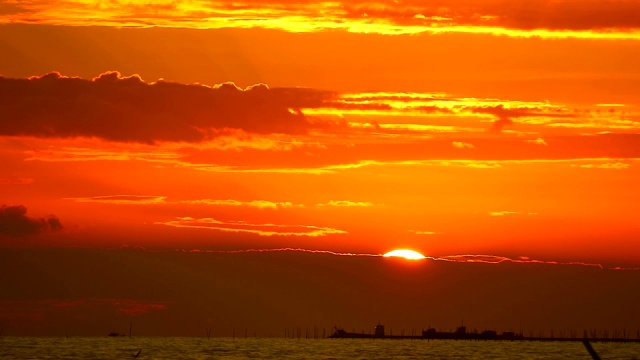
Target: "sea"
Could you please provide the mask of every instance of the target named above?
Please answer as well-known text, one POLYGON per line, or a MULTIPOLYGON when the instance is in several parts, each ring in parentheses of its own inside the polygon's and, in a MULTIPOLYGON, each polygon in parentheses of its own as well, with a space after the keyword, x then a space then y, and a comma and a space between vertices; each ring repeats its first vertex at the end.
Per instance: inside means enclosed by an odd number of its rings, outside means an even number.
MULTIPOLYGON (((0 359, 103 359, 107 360, 138 359, 320 359, 470 359, 592 359, 581 342, 476 341, 431 340, 349 339, 295 339, 273 338, 234 338, 158 337, 68 337, 16 337, 2 336, 0 340, 0 359)), ((640 359, 640 343, 604 343, 596 342, 591 344, 602 359, 640 359)))

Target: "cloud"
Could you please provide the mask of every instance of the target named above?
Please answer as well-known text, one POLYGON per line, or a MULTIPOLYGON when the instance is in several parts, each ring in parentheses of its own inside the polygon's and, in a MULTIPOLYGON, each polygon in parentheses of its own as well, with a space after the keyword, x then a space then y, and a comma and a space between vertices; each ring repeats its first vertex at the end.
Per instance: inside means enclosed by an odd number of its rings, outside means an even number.
POLYGON ((340 200, 336 201, 332 200, 325 204, 319 204, 316 206, 342 207, 369 207, 374 206, 374 204, 369 202, 356 202, 345 200, 340 200))
POLYGON ((266 224, 253 224, 243 221, 227 221, 229 222, 220 221, 210 218, 205 218, 197 219, 189 217, 182 217, 172 221, 162 222, 156 222, 156 224, 171 226, 181 228, 190 228, 214 230, 225 232, 256 234, 260 236, 298 236, 317 237, 335 234, 346 234, 346 232, 338 229, 305 225, 288 225, 266 224))
MULTIPOLYGON (((456 149, 452 145, 452 138, 460 139, 459 134, 418 140, 410 136, 371 139, 370 134, 345 134, 349 137, 330 134, 330 129, 325 133, 316 133, 300 138, 304 141, 321 139, 327 148, 316 152, 306 148, 288 152, 261 150, 213 150, 208 148, 208 143, 162 143, 162 146, 136 143, 109 142, 91 138, 59 139, 39 139, 31 137, 11 138, 0 138, 0 142, 21 144, 23 157, 30 162, 88 162, 97 161, 109 163, 123 162, 159 168, 177 168, 214 173, 237 173, 328 174, 373 167, 408 166, 445 166, 484 170, 505 168, 536 162, 576 164, 627 163, 633 168, 640 157, 640 135, 631 133, 576 135, 545 135, 544 139, 550 146, 533 145, 525 141, 538 138, 507 132, 499 136, 486 132, 486 120, 466 119, 483 125, 484 129, 471 140, 462 139, 476 146, 471 150, 456 149)), ((237 199, 239 201, 264 200, 279 201, 291 199, 237 199)), ((142 193, 138 195, 163 195, 142 193)), ((305 205, 315 206, 316 202, 305 205)))
POLYGON ((27 178, 7 177, 0 177, 0 185, 23 185, 32 184, 35 180, 31 178, 27 178))
POLYGON ((162 3, 154 2, 142 4, 129 1, 117 1, 101 2, 99 6, 89 6, 85 0, 50 1, 46 0, 31 0, 0 5, 0 23, 18 23, 86 26, 145 27, 154 26, 204 29, 233 28, 258 28, 276 29, 295 32, 330 31, 340 30, 359 33, 404 34, 455 32, 526 37, 556 37, 639 39, 640 20, 635 15, 640 12, 640 4, 633 0, 617 0, 615 4, 594 0, 548 0, 514 1, 507 4, 502 0, 477 1, 473 0, 438 0, 426 2, 418 0, 391 1, 375 0, 350 0, 338 2, 328 2, 324 0, 299 1, 277 0, 272 1, 248 0, 241 3, 203 0, 176 0, 162 3))
POLYGON ((239 206, 252 207, 262 209, 274 209, 294 207, 304 207, 304 205, 298 204, 294 204, 290 202, 273 202, 264 200, 242 201, 229 199, 223 200, 211 199, 183 200, 169 201, 166 196, 123 195, 111 195, 109 196, 100 196, 76 198, 67 198, 67 200, 71 200, 82 203, 96 203, 122 205, 132 205, 187 204, 221 206, 239 206))
POLYGON ((469 162, 463 165, 466 167, 477 169, 497 169, 502 167, 501 164, 493 162, 494 163, 486 162, 469 162))
POLYGON ((626 163, 616 162, 617 163, 613 163, 591 164, 593 163, 585 164, 573 164, 570 166, 575 167, 591 169, 603 169, 622 170, 630 168, 631 165, 626 163))
MULTIPOLYGON (((391 116, 412 116, 422 119, 425 115, 443 117, 466 117, 473 116, 483 119, 490 118, 494 119, 492 130, 500 132, 506 127, 513 124, 515 119, 527 120, 536 124, 545 124, 562 119, 572 119, 578 116, 564 106, 546 102, 509 100, 486 98, 462 98, 443 93, 400 93, 372 92, 370 93, 353 93, 339 94, 335 99, 325 102, 325 108, 306 109, 305 114, 314 114, 337 115, 350 114, 372 116, 376 115, 391 116)), ((358 127, 376 132, 393 130, 416 131, 437 133, 452 132, 472 132, 477 131, 481 128, 439 125, 419 124, 384 124, 376 123, 350 123, 349 127, 358 127)))
POLYGON ((115 204, 119 205, 122 204, 137 205, 160 204, 165 203, 166 197, 162 196, 149 196, 127 195, 114 195, 112 196, 101 196, 78 198, 68 198, 68 200, 73 200, 77 202, 86 203, 98 203, 115 204))
POLYGON ((458 262, 467 263, 499 264, 504 262, 521 263, 556 265, 575 265, 593 267, 604 269, 603 264, 580 262, 563 262, 543 260, 531 259, 525 256, 522 256, 517 259, 515 259, 503 256, 493 255, 484 255, 466 254, 464 255, 453 255, 438 257, 428 257, 431 259, 438 261, 458 262))
MULTIPOLYGON (((186 200, 167 200, 166 196, 123 195, 122 195, 112 195, 108 196, 101 196, 74 198, 67 198, 67 200, 71 200, 82 203, 96 203, 120 205, 170 205, 179 204, 200 205, 230 207, 247 207, 261 209, 269 209, 274 210, 288 208, 304 208, 305 204, 298 204, 290 202, 277 202, 265 200, 259 200, 243 201, 231 199, 208 199, 186 200)), ((327 203, 321 204, 317 204, 318 207, 371 207, 376 205, 370 202, 358 202, 346 200, 340 200, 336 201, 332 200, 327 203)))
POLYGON ((204 199, 200 200, 192 200, 178 201, 174 203, 199 204, 218 206, 239 206, 252 207, 262 209, 274 209, 296 207, 304 207, 304 205, 298 204, 294 204, 290 202, 273 202, 264 200, 242 201, 228 199, 226 200, 204 199))
POLYGON ((469 143, 455 141, 451 144, 456 148, 461 149, 471 149, 475 146, 469 143))
POLYGON ((417 235, 437 235, 438 233, 431 231, 412 230, 411 230, 408 231, 417 235))
MULTIPOLYGON (((164 82, 147 83, 136 75, 125 77, 116 72, 106 72, 91 80, 67 77, 55 73, 23 79, 0 78, 0 116, 15 120, 0 123, 0 136, 27 136, 45 138, 105 139, 111 142, 147 144, 166 143, 189 145, 199 148, 192 151, 234 150, 239 152, 253 150, 291 152, 325 150, 331 145, 305 135, 330 134, 357 134, 392 138, 399 135, 412 135, 416 141, 428 137, 442 137, 448 133, 473 133, 474 137, 487 130, 487 121, 493 119, 492 130, 500 132, 517 120, 528 126, 640 129, 637 121, 602 116, 595 121, 585 121, 585 115, 574 112, 561 105, 544 102, 507 100, 484 98, 462 98, 440 93, 344 93, 302 88, 273 88, 260 84, 241 89, 232 83, 219 84, 211 87, 164 82), (344 121, 342 113, 385 117, 400 116, 416 120, 408 123, 395 123, 344 121), (451 125, 424 123, 434 116, 451 121, 451 125), (481 121, 468 121, 472 116, 481 121)), ((96 160, 131 160, 146 156, 168 161, 178 158, 181 154, 161 153, 153 149, 146 149, 146 153, 123 149, 119 151, 97 150, 87 152, 77 147, 68 147, 61 151, 32 150, 33 158, 61 161, 96 160)), ((456 141, 452 143, 454 147, 464 149, 473 147, 475 143, 456 141)))
POLYGON ((542 145, 546 146, 548 145, 545 140, 541 138, 538 138, 534 140, 528 140, 525 142, 538 145, 542 145))
POLYGON ((26 79, 0 78, 0 117, 13 120, 0 122, 0 135, 65 138, 72 137, 96 137, 112 141, 150 143, 161 141, 199 142, 228 134, 229 129, 241 130, 248 133, 265 134, 303 134, 315 127, 323 127, 319 120, 311 122, 299 109, 319 107, 335 95, 330 92, 299 88, 283 88, 271 89, 264 84, 260 84, 241 89, 231 83, 220 84, 212 87, 165 82, 146 83, 137 75, 125 77, 116 72, 106 72, 91 80, 67 77, 55 72, 26 79))
POLYGON ((489 215, 491 216, 498 217, 503 216, 522 215, 537 215, 537 213, 531 212, 523 212, 505 211, 498 211, 494 212, 490 212, 489 215))
POLYGON ((58 231, 63 228, 59 219, 53 215, 51 215, 45 218, 32 218, 27 216, 27 208, 21 205, 11 206, 2 205, 0 208, 0 235, 5 235, 13 237, 19 237, 39 234, 44 232, 53 231, 58 231))

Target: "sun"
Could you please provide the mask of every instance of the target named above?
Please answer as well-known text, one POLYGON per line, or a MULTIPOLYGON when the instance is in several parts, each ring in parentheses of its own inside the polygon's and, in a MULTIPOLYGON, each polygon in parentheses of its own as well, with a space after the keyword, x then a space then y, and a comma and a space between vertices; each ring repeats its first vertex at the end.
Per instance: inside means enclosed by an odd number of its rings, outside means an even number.
POLYGON ((427 258, 423 255, 417 252, 412 250, 402 249, 397 249, 399 250, 394 250, 384 254, 383 257, 400 257, 404 258, 408 260, 419 260, 427 258))

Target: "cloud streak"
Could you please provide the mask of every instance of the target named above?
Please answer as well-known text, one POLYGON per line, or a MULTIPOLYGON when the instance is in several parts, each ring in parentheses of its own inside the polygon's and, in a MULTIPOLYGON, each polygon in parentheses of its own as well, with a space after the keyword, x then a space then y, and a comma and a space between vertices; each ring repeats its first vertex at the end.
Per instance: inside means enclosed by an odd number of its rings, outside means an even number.
POLYGON ((533 212, 525 212, 505 211, 493 211, 495 212, 490 212, 489 215, 495 217, 513 216, 522 215, 526 215, 530 216, 537 215, 537 213, 533 212))
POLYGON ((101 203, 105 204, 126 205, 143 205, 160 204, 164 204, 166 197, 162 196, 151 196, 129 195, 114 195, 110 196, 101 196, 78 198, 68 198, 68 200, 73 200, 77 202, 84 203, 101 203))
POLYGON ((289 225, 267 224, 254 224, 243 221, 230 221, 226 222, 217 220, 212 218, 202 218, 198 219, 189 217, 182 217, 174 220, 163 222, 157 222, 154 224, 165 225, 180 228, 204 229, 235 233, 247 233, 262 236, 285 236, 308 237, 317 237, 340 234, 346 234, 347 232, 342 230, 325 227, 321 227, 306 225, 289 225))
MULTIPOLYGON (((342 115, 347 114, 373 116, 406 116, 415 117, 420 119, 429 116, 458 118, 467 117, 475 117, 482 120, 493 119, 493 125, 490 130, 499 132, 508 127, 515 124, 517 120, 546 124, 550 124, 558 121, 580 121, 579 115, 572 112, 565 106, 546 102, 483 98, 465 98, 443 93, 401 93, 373 92, 371 93, 346 93, 337 95, 335 99, 326 102, 324 108, 305 109, 305 114, 330 115, 342 115)), ((356 123, 349 123, 350 126, 378 132, 384 130, 440 133, 447 132, 475 132, 484 130, 480 126, 468 127, 426 124, 384 124, 376 123, 372 126, 366 126, 356 123)), ((465 142, 457 141, 454 146, 464 146, 465 142)))
POLYGON ((614 162, 616 163, 607 163, 595 164, 591 163, 587 164, 574 164, 571 166, 576 167, 588 169, 599 169, 620 170, 630 169, 631 165, 627 163, 618 162, 614 162))
MULTIPOLYGON (((277 202, 265 200, 258 200, 244 201, 229 199, 208 199, 186 200, 167 200, 166 196, 125 195, 124 195, 112 195, 108 196, 101 196, 74 198, 68 198, 66 199, 81 203, 92 203, 122 205, 180 205, 184 204, 191 205, 200 205, 230 207, 244 207, 273 210, 291 208, 302 208, 307 207, 307 205, 288 202, 277 202)), ((346 208, 351 207, 355 208, 372 207, 377 205, 370 202, 343 200, 331 200, 328 202, 314 205, 320 207, 346 208)))
POLYGON ((370 207, 374 206, 374 204, 369 202, 357 202, 346 200, 340 200, 336 201, 332 200, 325 204, 319 204, 316 206, 323 207, 370 207))
POLYGON ((414 230, 410 230, 408 231, 417 235, 436 235, 439 233, 432 231, 414 230))
MULTIPOLYGON (((571 261, 567 262, 551 260, 532 259, 526 256, 515 258, 497 255, 475 254, 462 254, 458 255, 432 256, 425 256, 423 260, 475 264, 481 264, 494 265, 506 263, 544 265, 567 266, 581 266, 598 268, 604 270, 623 271, 638 271, 640 268, 615 266, 605 267, 603 264, 577 261, 571 261)), ((199 249, 189 250, 186 252, 203 253, 230 254, 257 253, 288 252, 293 252, 330 255, 335 256, 362 257, 378 257, 383 258, 384 254, 349 252, 338 252, 327 250, 321 250, 298 248, 286 247, 284 248, 247 249, 235 250, 203 250, 199 249)))
POLYGON ((67 198, 67 200, 72 200, 81 203, 94 203, 120 205, 177 205, 181 204, 194 205, 202 205, 232 207, 249 207, 261 209, 277 209, 297 207, 305 207, 301 204, 296 204, 289 202, 275 202, 264 200, 243 201, 228 199, 209 199, 187 200, 167 200, 166 196, 125 195, 111 195, 109 196, 101 196, 74 198, 67 198))
MULTIPOLYGON (((599 269, 604 269, 603 264, 580 262, 565 262, 541 260, 531 259, 527 257, 522 257, 515 259, 503 256, 487 255, 466 254, 464 255, 453 255, 438 257, 427 257, 433 260, 440 261, 470 263, 493 264, 498 264, 506 262, 528 264, 564 265, 575 265, 601 268, 599 269)), ((611 270, 616 270, 616 268, 611 268, 611 270)))
POLYGON ((453 147, 460 149, 473 149, 474 147, 475 146, 470 143, 455 141, 453 142, 452 143, 453 147))
POLYGON ((263 200, 243 201, 233 200, 229 199, 223 200, 205 199, 200 200, 189 200, 173 202, 173 203, 190 204, 197 204, 217 206, 247 207, 251 207, 261 209, 276 209, 296 207, 304 207, 304 205, 291 203, 292 202, 275 202, 263 200))

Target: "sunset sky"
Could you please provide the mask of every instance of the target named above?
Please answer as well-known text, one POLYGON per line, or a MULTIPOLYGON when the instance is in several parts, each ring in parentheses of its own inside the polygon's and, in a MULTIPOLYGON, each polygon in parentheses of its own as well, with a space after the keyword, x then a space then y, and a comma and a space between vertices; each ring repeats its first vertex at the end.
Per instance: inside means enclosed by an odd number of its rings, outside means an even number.
POLYGON ((579 328, 636 329, 640 320, 640 79, 640 1, 509 0, 354 0, 334 2, 283 0, 228 2, 205 0, 0 0, 0 281, 0 329, 15 335, 59 335, 70 329, 76 334, 103 335, 132 321, 147 335, 202 335, 208 326, 219 336, 230 336, 232 328, 249 328, 261 335, 282 336, 284 327, 369 328, 380 320, 391 328, 456 327, 463 320, 477 328, 541 330, 579 328), (412 249, 427 258, 415 261, 380 256, 395 249, 412 249))

